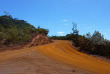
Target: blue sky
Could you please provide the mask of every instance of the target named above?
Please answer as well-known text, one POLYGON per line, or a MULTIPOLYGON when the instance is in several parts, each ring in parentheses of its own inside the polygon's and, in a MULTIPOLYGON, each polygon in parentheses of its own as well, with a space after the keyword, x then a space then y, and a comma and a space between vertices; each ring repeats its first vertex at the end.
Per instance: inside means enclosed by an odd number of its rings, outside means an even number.
POLYGON ((44 28, 49 29, 50 32, 49 33, 50 37, 52 35, 65 35, 72 32, 72 22, 73 22, 77 23, 77 27, 79 31, 79 35, 80 33, 82 35, 88 33, 86 32, 90 32, 91 34, 96 30, 100 32, 104 35, 104 37, 110 40, 110 0, 0 0, 0 15, 3 15, 5 10, 6 11, 8 12, 15 18, 17 18, 25 20, 36 27, 39 25, 44 28))

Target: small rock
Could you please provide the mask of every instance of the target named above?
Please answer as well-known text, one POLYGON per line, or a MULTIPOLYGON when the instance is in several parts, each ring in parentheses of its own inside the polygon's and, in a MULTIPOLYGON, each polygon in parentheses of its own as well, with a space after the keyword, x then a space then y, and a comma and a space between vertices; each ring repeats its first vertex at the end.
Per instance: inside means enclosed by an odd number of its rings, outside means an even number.
POLYGON ((75 72, 75 70, 72 70, 72 72, 75 72))

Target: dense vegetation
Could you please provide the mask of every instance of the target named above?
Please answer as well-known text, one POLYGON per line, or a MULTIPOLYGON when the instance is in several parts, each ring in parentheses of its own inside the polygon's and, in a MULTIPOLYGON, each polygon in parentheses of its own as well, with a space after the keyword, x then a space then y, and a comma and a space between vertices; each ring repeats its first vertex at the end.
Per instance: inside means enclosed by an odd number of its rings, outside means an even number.
POLYGON ((34 26, 23 20, 20 20, 16 18, 12 18, 12 16, 10 15, 3 15, 1 16, 0 17, 0 45, 4 45, 17 44, 23 44, 30 41, 32 37, 38 34, 46 34, 47 35, 49 31, 47 29, 41 28, 40 27, 36 28, 34 26))
POLYGON ((50 39, 59 40, 67 40, 67 37, 65 36, 51 36, 50 39))
POLYGON ((86 35, 78 37, 79 40, 78 43, 81 51, 83 51, 93 54, 97 54, 102 56, 106 56, 110 57, 110 41, 105 39, 104 38, 102 34, 98 31, 95 31, 92 36, 90 33, 87 33, 86 35))
MULTIPOLYGON (((90 33, 86 33, 88 34, 81 36, 83 35, 79 35, 79 31, 73 27, 72 31, 73 29, 73 33, 69 34, 68 34, 65 36, 53 36, 49 38, 54 39, 67 40, 71 40, 77 48, 78 47, 79 47, 79 51, 81 51, 92 54, 97 54, 98 55, 110 57, 110 41, 106 39, 104 39, 104 37, 99 31, 95 31, 92 35, 90 33)), ((73 23, 73 25, 77 25, 75 24, 73 23)))

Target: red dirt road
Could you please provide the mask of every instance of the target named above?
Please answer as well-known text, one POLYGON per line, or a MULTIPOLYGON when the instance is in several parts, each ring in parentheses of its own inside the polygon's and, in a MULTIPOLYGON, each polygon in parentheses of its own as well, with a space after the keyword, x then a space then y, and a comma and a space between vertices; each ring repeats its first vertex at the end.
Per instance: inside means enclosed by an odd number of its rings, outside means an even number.
POLYGON ((20 50, 11 51, 3 52, 0 53, 0 74, 90 74, 88 73, 93 74, 110 74, 110 62, 99 59, 88 55, 77 51, 71 46, 69 41, 55 41, 55 42, 48 44, 34 47, 22 49, 20 50))

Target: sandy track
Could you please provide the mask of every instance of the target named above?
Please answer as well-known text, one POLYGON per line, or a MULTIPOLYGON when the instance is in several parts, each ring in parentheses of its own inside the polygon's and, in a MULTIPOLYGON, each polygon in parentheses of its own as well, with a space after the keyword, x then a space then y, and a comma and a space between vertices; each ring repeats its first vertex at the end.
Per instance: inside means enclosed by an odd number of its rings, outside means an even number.
POLYGON ((3 52, 0 53, 0 74, 86 74, 90 73, 92 74, 96 73, 106 74, 110 74, 110 62, 105 61, 85 54, 77 51, 73 48, 71 46, 69 41, 54 41, 56 42, 44 45, 28 48, 19 50, 3 52))
POLYGON ((39 51, 42 51, 40 52, 50 57, 60 61, 71 66, 72 67, 77 67, 81 69, 83 69, 87 71, 91 71, 97 73, 106 74, 110 74, 110 62, 109 62, 96 58, 83 53, 79 52, 72 48, 72 46, 71 46, 69 41, 56 41, 58 42, 49 45, 41 46, 43 47, 38 47, 39 51))

